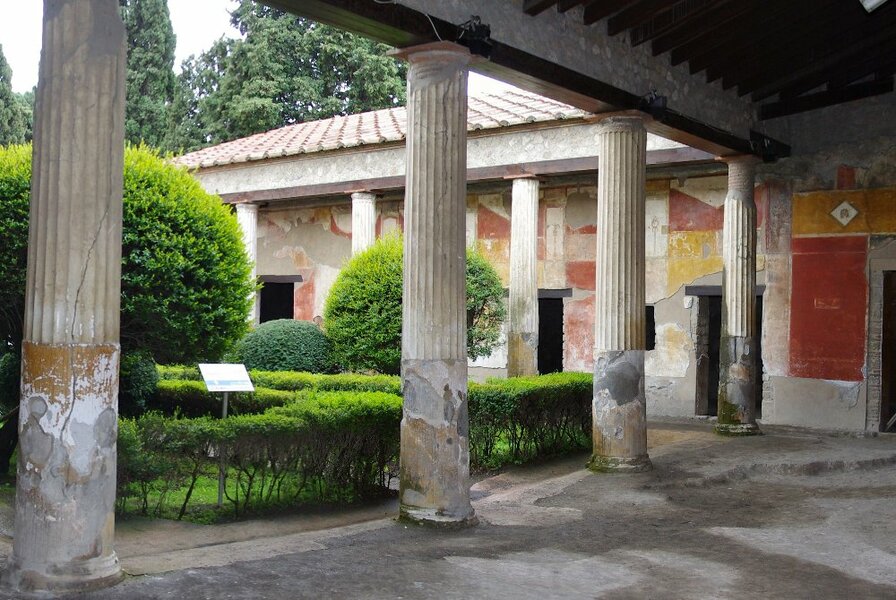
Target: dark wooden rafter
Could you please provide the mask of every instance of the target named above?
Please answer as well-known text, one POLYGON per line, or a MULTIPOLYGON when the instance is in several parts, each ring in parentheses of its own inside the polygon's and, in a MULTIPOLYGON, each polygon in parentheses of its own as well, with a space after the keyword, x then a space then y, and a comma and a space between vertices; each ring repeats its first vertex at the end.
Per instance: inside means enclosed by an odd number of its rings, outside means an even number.
MULTIPOLYGON (((747 12, 721 31, 709 30, 704 38, 697 43, 680 47, 672 52, 672 61, 674 65, 687 60, 691 74, 713 67, 718 64, 748 55, 758 40, 765 40, 764 43, 774 45, 774 36, 785 36, 781 31, 793 26, 789 22, 789 18, 812 0, 793 0, 777 4, 770 8, 761 2, 753 4, 747 12)), ((817 0, 821 2, 831 1, 838 2, 842 0, 817 0)))
POLYGON ((537 15, 551 7, 557 3, 557 0, 525 0, 523 7, 523 11, 528 15, 533 16, 537 15))
MULTIPOLYGON (((827 45, 814 48, 814 52, 793 63, 777 65, 765 73, 759 73, 750 79, 738 82, 738 91, 742 96, 751 92, 753 101, 759 101, 769 97, 788 87, 808 79, 817 78, 820 74, 832 71, 842 64, 853 64, 861 61, 871 53, 886 53, 888 48, 892 53, 893 42, 896 37, 896 10, 889 10, 887 19, 874 19, 873 25, 840 34, 836 42, 832 41, 827 45)), ((882 11, 886 8, 896 9, 896 2, 877 10, 882 11)))
POLYGON ((633 0, 593 0, 585 6, 583 21, 585 25, 591 25, 605 18, 618 12, 634 2, 633 0))
POLYGON ((861 6, 855 7, 840 0, 835 1, 819 9, 817 13, 821 18, 808 21, 798 28, 777 29, 782 35, 774 35, 751 48, 743 55, 716 66, 708 72, 710 82, 722 75, 724 89, 729 89, 744 82, 762 80, 766 75, 783 74, 810 63, 843 47, 841 39, 859 40, 863 37, 867 16, 861 6))
POLYGON ((561 13, 565 13, 572 9, 585 3, 589 0, 558 0, 556 4, 557 4, 557 11, 561 13))
POLYGON ((607 24, 607 33, 612 36, 617 35, 640 24, 653 19, 657 14, 671 9, 675 4, 682 3, 682 0, 641 0, 628 6, 609 18, 607 24))
MULTIPOLYGON (((708 38, 715 38, 707 33, 720 24, 726 26, 731 21, 754 9, 758 0, 722 0, 709 3, 706 7, 699 10, 695 10, 682 16, 666 30, 652 40, 651 49, 654 56, 673 50, 672 60, 673 64, 678 64, 683 60, 676 61, 675 52, 678 48, 692 44, 697 44, 700 48, 706 43, 708 38)), ((716 31, 716 35, 723 33, 716 31)))
MULTIPOLYGON (((631 28, 629 32, 630 43, 634 46, 650 41, 663 34, 679 29, 687 22, 705 11, 714 4, 714 0, 679 0, 666 9, 659 12, 649 19, 641 22, 631 28)), ((716 4, 724 4, 727 0, 722 0, 716 4)))
POLYGON ((894 84, 893 75, 889 77, 826 90, 811 94, 767 104, 760 105, 760 121, 798 113, 881 94, 894 92, 894 84))

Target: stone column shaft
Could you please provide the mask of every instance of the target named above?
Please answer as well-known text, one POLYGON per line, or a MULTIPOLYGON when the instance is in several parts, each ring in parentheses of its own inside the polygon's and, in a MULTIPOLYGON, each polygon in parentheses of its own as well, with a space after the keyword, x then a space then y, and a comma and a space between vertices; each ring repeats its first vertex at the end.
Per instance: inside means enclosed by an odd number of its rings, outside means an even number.
POLYGON ((116 462, 121 242, 126 46, 117 0, 47 0, 44 5, 43 42, 35 116, 33 159, 19 429, 20 434, 14 544, 5 578, 7 584, 19 590, 60 592, 92 589, 119 581, 122 573, 113 546, 116 462))
POLYGON ((400 511, 403 518, 423 523, 454 526, 475 522, 469 498, 469 460, 467 388, 465 245, 467 70, 470 54, 466 49, 451 43, 436 43, 403 50, 400 54, 409 60, 408 85, 407 170, 405 205, 402 351, 404 411, 401 427, 400 511))
POLYGON ((539 181, 534 178, 513 179, 512 196, 508 338, 508 356, 507 373, 509 377, 535 375, 538 371, 537 357, 539 324, 538 319, 537 248, 538 203, 539 199, 539 181))
POLYGON ((728 191, 725 202, 723 232, 723 303, 722 336, 720 347, 720 382, 719 387, 717 432, 730 435, 748 435, 760 433, 755 420, 755 386, 754 381, 756 365, 755 312, 756 262, 756 207, 754 199, 755 157, 747 156, 728 160, 728 191))
MULTIPOLYGON (((243 244, 251 264, 251 279, 253 282, 257 281, 257 239, 258 205, 249 203, 241 203, 236 205, 236 214, 242 235, 243 244)), ((249 317, 250 322, 257 324, 259 320, 259 298, 257 292, 253 292, 251 297, 252 301, 251 311, 249 317)))
POLYGON ((355 192, 351 194, 352 200, 352 255, 356 254, 370 247, 377 240, 375 231, 376 225, 376 195, 368 192, 355 192))
POLYGON ((601 122, 598 132, 599 146, 595 317, 593 428, 593 454, 590 465, 594 471, 638 471, 650 468, 646 440, 646 406, 644 388, 645 316, 645 263, 646 131, 639 117, 611 117, 601 122))

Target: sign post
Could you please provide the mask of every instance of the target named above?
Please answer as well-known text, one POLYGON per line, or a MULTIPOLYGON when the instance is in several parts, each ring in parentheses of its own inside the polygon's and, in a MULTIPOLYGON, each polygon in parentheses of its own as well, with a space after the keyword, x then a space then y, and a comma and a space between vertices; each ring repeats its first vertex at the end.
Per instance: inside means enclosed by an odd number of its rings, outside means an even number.
MULTIPOLYGON (((222 392, 222 418, 227 418, 228 412, 229 392, 235 392, 239 391, 254 392, 254 387, 243 364, 199 364, 198 366, 204 381, 209 392, 222 392)), ((218 507, 223 506, 226 470, 224 458, 219 449, 218 507)))

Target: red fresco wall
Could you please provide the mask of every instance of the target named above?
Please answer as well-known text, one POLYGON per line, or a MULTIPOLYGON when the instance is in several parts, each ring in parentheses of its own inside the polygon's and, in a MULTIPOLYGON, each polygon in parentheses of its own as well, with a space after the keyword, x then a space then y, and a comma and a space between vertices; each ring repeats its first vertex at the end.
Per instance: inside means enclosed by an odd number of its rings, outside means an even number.
POLYGON ((302 269, 301 273, 303 277, 303 282, 295 284, 294 301, 294 314, 293 318, 299 320, 311 321, 315 317, 314 310, 315 292, 314 269, 302 269))
POLYGON ((862 236, 794 238, 792 242, 792 285, 790 339, 790 375, 797 377, 849 381, 862 381, 865 349, 867 296, 868 283, 865 272, 867 259, 867 236, 862 236))
POLYGON ((669 199, 669 231, 713 231, 722 230, 724 217, 723 207, 716 208, 678 190, 671 189, 669 199))
POLYGON ((589 371, 593 368, 594 321, 594 302, 596 298, 592 295, 578 300, 568 299, 564 305, 564 370, 589 371))

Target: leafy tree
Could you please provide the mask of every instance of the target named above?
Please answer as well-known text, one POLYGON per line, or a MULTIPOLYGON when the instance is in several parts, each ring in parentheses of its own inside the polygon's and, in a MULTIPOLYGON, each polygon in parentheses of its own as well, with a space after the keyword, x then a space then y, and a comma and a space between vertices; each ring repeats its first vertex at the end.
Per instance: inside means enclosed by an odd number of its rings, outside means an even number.
POLYGON ((382 44, 247 0, 241 0, 232 14, 232 22, 244 37, 236 40, 220 40, 208 51, 185 62, 178 82, 181 89, 175 101, 171 125, 184 124, 167 139, 167 147, 175 150, 190 149, 242 137, 288 124, 400 105, 405 99, 405 66, 384 54, 389 48, 382 44))
MULTIPOLYGON (((248 258, 243 248, 236 220, 216 197, 207 194, 187 172, 162 160, 155 152, 144 147, 130 147, 125 151, 121 324, 121 343, 123 352, 146 351, 158 362, 191 362, 217 359, 245 334, 250 306, 249 294, 254 290, 248 258)), ((15 348, 22 338, 31 169, 31 146, 23 145, 0 149, 0 236, 5 242, 0 248, 0 338, 15 348)))
POLYGON ((126 26, 128 43, 126 102, 126 139, 135 145, 142 141, 154 147, 161 146, 168 121, 167 111, 174 98, 175 80, 173 69, 176 40, 171 23, 167 0, 119 0, 123 20, 126 26))
POLYGON ((33 138, 33 122, 34 104, 36 93, 36 87, 29 91, 21 93, 15 93, 16 99, 21 107, 24 118, 25 129, 24 134, 24 142, 31 142, 33 138))
MULTIPOLYGON (((340 272, 327 298, 324 315, 326 333, 332 342, 336 362, 346 369, 359 371, 372 370, 389 374, 398 373, 400 369, 401 349, 403 242, 401 237, 388 237, 379 240, 365 251, 354 256, 340 272)), ((478 251, 468 248, 466 266, 467 300, 467 349, 470 359, 488 355, 498 342, 501 326, 505 317, 504 292, 499 278, 494 269, 478 251)))
POLYGON ((26 114, 11 85, 12 71, 2 51, 2 45, 0 45, 0 146, 4 145, 21 143, 26 141, 26 127, 27 119, 26 114))

